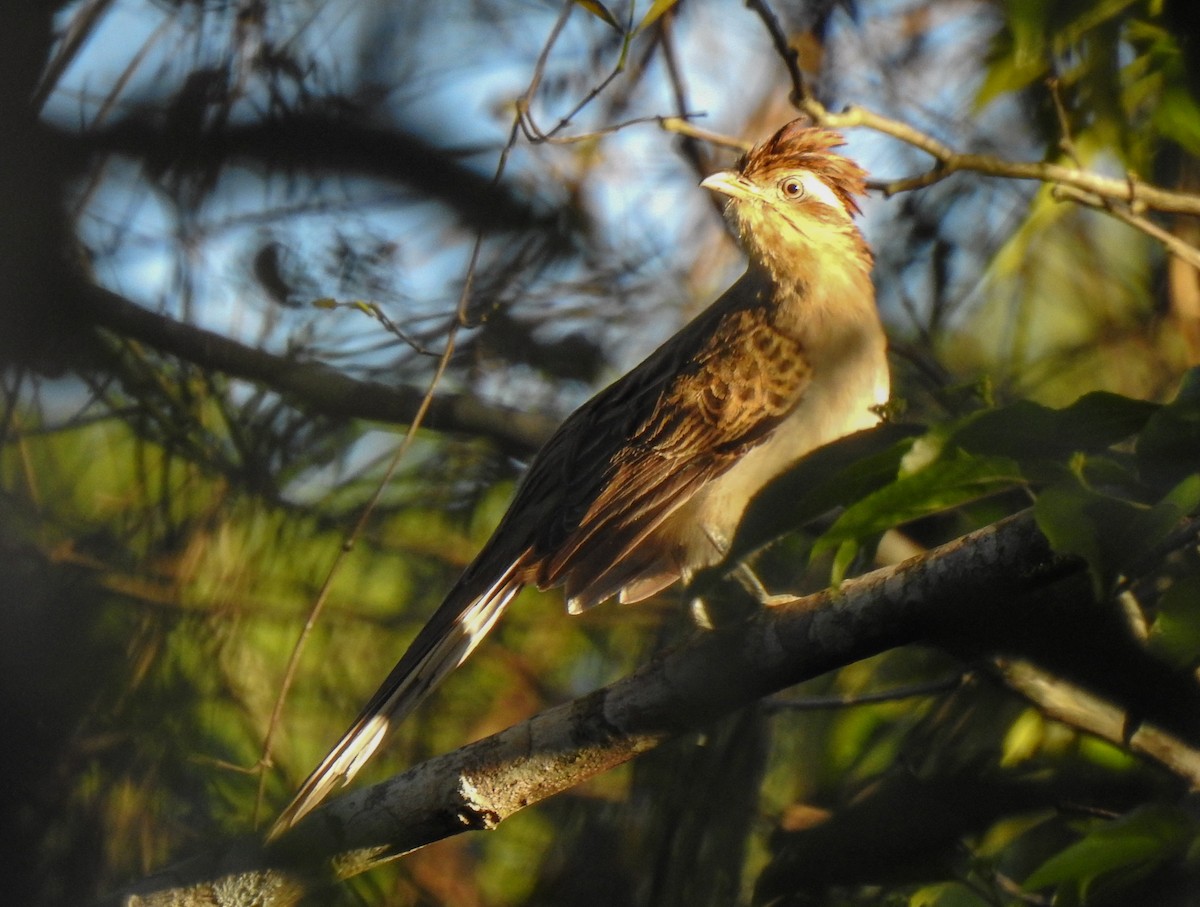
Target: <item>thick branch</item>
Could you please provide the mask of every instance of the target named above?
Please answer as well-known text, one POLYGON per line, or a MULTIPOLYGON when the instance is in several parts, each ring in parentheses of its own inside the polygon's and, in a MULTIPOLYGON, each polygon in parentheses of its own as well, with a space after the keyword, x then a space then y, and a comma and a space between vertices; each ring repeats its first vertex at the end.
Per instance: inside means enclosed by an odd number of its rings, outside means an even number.
POLYGON ((778 607, 763 609, 746 623, 705 635, 590 696, 546 712, 525 723, 453 753, 429 761, 388 782, 350 794, 319 811, 283 842, 305 852, 339 853, 372 862, 466 830, 490 828, 518 810, 624 762, 674 736, 702 725, 771 693, 896 646, 927 638, 943 609, 989 611, 1082 570, 1080 563, 1054 555, 1027 513, 973 533, 922 556, 778 607))
MULTIPOLYGON (((393 424, 408 424, 422 401, 423 391, 414 388, 391 387, 375 382, 357 381, 320 362, 289 359, 236 342, 220 334, 185 324, 145 309, 109 291, 93 287, 86 290, 89 311, 95 323, 114 332, 212 370, 259 383, 296 400, 313 411, 338 417, 370 419, 393 424)), ((523 455, 537 449, 555 427, 553 421, 543 416, 491 406, 469 395, 444 394, 434 398, 422 425, 433 430, 465 433, 489 438, 508 451, 523 455)))
MULTIPOLYGON (((745 623, 706 634, 596 693, 550 710, 512 728, 422 764, 395 778, 328 803, 264 853, 257 842, 244 842, 144 881, 120 899, 121 905, 233 904, 221 892, 253 890, 265 907, 295 904, 301 893, 440 839, 469 830, 491 830, 512 814, 627 761, 673 737, 702 726, 765 695, 894 646, 935 637, 952 614, 959 624, 991 625, 1021 601, 1090 594, 1082 562, 1053 554, 1028 512, 1010 518, 896 566, 845 582, 842 586, 761 611, 745 623)), ((1062 720, 1115 740, 1137 719, 1134 749, 1195 784, 1200 734, 1190 727, 1186 738, 1155 729, 1152 715, 1131 715, 1074 685, 1067 700, 1048 691, 1044 672, 1014 666, 1004 675, 1009 683, 1062 720)))
MULTIPOLYGON (((343 877, 439 839, 470 830, 490 829, 517 811, 623 763, 669 739, 778 690, 875 653, 922 638, 944 609, 997 610, 1010 600, 1081 572, 1081 563, 1054 555, 1027 513, 972 534, 912 560, 780 607, 763 610, 745 623, 705 635, 598 692, 541 714, 522 724, 454 752, 432 759, 387 782, 354 792, 326 805, 281 840, 267 862, 280 867, 314 866, 328 860, 343 877)), ((169 892, 210 877, 208 860, 175 871, 165 883, 142 883, 143 900, 122 903, 157 904, 169 892)), ((300 869, 284 868, 270 878, 279 891, 291 891, 313 884, 300 869)), ((247 874, 261 873, 262 859, 254 849, 246 852, 247 874)), ((263 902, 287 905, 288 899, 263 902)))

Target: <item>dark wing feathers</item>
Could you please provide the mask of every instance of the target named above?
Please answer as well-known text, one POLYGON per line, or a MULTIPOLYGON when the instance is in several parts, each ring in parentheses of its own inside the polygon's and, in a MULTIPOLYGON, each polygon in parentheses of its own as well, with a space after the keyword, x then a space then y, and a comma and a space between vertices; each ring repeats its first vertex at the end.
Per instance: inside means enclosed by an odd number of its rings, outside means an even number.
MULTIPOLYGON (((589 588, 606 577, 625 575, 622 566, 627 559, 637 560, 636 549, 680 506, 762 440, 798 406, 811 375, 801 343, 764 321, 764 310, 716 305, 719 321, 706 327, 707 339, 690 362, 664 372, 667 381, 648 381, 641 368, 610 389, 612 395, 630 395, 628 412, 637 418, 617 451, 584 442, 574 454, 558 493, 572 496, 566 511, 580 515, 574 525, 559 525, 541 537, 528 558, 540 587, 568 584, 568 597, 598 601, 619 590, 606 581, 603 588, 589 588), (621 385, 636 380, 644 389, 640 399, 621 385), (585 488, 569 479, 584 476, 594 477, 585 488), (608 458, 606 462, 588 461, 588 455, 608 458)), ((754 294, 740 282, 729 291, 752 301, 754 294)), ((598 399, 601 413, 614 413, 611 401, 598 399)), ((646 567, 662 570, 659 558, 649 558, 646 567)), ((594 426, 606 436, 605 426, 594 426)))

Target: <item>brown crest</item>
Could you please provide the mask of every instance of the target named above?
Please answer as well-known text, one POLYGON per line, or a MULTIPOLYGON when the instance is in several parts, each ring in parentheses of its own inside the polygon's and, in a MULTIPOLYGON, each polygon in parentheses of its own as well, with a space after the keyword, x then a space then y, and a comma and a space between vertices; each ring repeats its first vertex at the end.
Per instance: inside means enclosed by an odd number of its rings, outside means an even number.
POLYGON ((848 211, 856 214, 860 212, 854 197, 866 193, 865 171, 855 163, 831 150, 846 144, 841 134, 824 128, 812 126, 806 118, 798 118, 785 125, 767 140, 755 146, 739 160, 737 167, 741 173, 756 182, 764 182, 789 170, 806 170, 821 178, 840 199, 848 211))

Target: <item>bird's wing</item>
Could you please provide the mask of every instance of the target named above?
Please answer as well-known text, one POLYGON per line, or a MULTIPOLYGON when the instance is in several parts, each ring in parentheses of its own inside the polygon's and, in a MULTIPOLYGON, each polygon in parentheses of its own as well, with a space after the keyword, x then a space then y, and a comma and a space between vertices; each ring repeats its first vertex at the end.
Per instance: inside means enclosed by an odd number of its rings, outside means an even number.
POLYGON ((679 577, 637 549, 641 542, 696 492, 766 437, 799 404, 811 374, 801 344, 764 321, 759 283, 744 276, 727 294, 642 364, 587 403, 560 428, 535 459, 499 527, 342 738, 301 787, 269 833, 273 838, 297 822, 340 785, 348 782, 378 746, 390 726, 398 723, 474 650, 524 583, 534 580, 544 587, 566 583, 572 601, 591 605, 633 584, 645 596, 679 577))
MULTIPOLYGON (((566 583, 572 603, 595 604, 639 578, 642 570, 663 570, 661 557, 638 548, 675 510, 769 435, 798 406, 812 377, 801 341, 772 326, 760 306, 723 307, 717 302, 717 323, 704 326, 708 334, 692 346, 693 358, 687 363, 659 362, 657 355, 595 399, 588 414, 596 423, 590 436, 573 453, 570 471, 578 478, 595 477, 589 484, 563 476, 564 493, 571 496, 557 512, 573 515, 572 525, 557 527, 559 538, 541 536, 532 551, 538 562, 537 582, 543 586, 566 583), (604 420, 636 419, 615 448, 602 443, 612 430, 604 420)), ((735 295, 743 285, 739 282, 727 292, 735 295)), ((658 586, 668 585, 673 577, 663 576, 658 586)))
MULTIPOLYGON (((417 636, 383 683, 342 737, 301 786, 291 802, 279 816, 268 835, 271 840, 288 829, 319 804, 336 788, 349 782, 380 744, 391 726, 398 724, 451 672, 463 662, 487 634, 523 584, 513 564, 482 591, 476 591, 480 572, 469 568, 417 636)), ((473 565, 481 563, 484 551, 473 565)))

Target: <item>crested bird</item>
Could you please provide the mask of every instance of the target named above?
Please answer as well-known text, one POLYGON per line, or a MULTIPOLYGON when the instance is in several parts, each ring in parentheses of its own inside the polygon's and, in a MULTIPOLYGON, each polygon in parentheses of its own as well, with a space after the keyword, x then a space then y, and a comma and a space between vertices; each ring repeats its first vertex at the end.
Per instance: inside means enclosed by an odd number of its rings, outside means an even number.
POLYGON ((710 175, 699 184, 726 197, 725 213, 748 260, 747 269, 716 301, 632 370, 573 412, 534 458, 497 528, 340 740, 298 790, 269 833, 273 838, 292 826, 361 768, 390 730, 475 649, 522 586, 564 587, 568 610, 575 614, 612 597, 635 603, 720 561, 749 501, 763 486, 809 451, 874 423, 890 390, 885 337, 874 302, 871 252, 853 220, 865 187, 863 169, 833 150, 844 144, 839 134, 796 119, 742 156, 733 168, 710 175))

